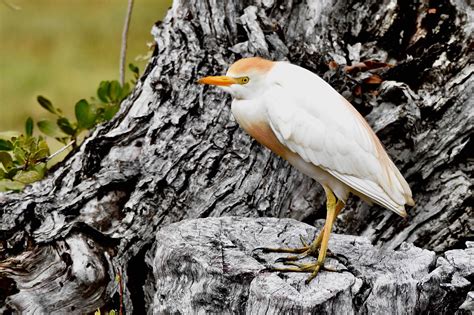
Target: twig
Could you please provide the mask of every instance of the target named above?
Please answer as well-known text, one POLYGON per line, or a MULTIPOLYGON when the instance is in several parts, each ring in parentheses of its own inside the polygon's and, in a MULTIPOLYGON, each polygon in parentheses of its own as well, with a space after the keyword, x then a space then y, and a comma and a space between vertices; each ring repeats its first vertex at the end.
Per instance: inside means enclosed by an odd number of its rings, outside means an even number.
POLYGON ((122 276, 120 271, 117 271, 116 279, 118 280, 119 286, 119 315, 123 315, 123 291, 122 276))
POLYGON ((57 151, 51 155, 47 157, 45 161, 46 161, 46 162, 50 160, 56 156, 64 151, 75 143, 75 140, 72 141, 68 143, 68 144, 57 151))
POLYGON ((125 19, 124 26, 122 34, 122 41, 120 59, 120 82, 121 86, 123 86, 125 82, 125 66, 126 60, 127 40, 128 34, 131 17, 134 1, 135 0, 129 0, 125 19))

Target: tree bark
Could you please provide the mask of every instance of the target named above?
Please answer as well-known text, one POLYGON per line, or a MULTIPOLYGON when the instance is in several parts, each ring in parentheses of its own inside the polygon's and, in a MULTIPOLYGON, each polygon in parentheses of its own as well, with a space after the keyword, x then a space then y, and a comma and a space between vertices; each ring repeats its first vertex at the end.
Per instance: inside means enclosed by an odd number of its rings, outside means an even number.
MULTIPOLYGON (((334 234, 330 241, 331 254, 326 263, 338 272, 321 272, 309 285, 303 284, 309 274, 301 273, 281 273, 270 271, 268 266, 289 267, 274 262, 282 253, 264 253, 254 248, 279 246, 292 247, 302 246, 298 234, 305 239, 311 239, 318 230, 308 225, 291 219, 223 217, 186 220, 163 227, 156 235, 156 246, 149 260, 155 278, 151 279, 155 289, 147 289, 155 294, 146 302, 150 312, 157 314, 195 314, 199 313, 242 314, 391 314, 449 313, 465 300, 470 283, 466 278, 474 268, 474 247, 463 250, 446 251, 445 256, 437 258, 434 252, 421 249, 405 242, 398 251, 382 250, 373 246, 367 238, 334 234)), ((315 260, 305 258, 303 262, 307 263, 315 260)))
POLYGON ((120 287, 114 279, 120 273, 126 312, 144 313, 155 288, 148 285, 153 277, 153 266, 145 261, 156 245, 156 235, 160 227, 186 219, 224 216, 293 218, 319 227, 325 215, 323 192, 317 183, 294 170, 287 163, 256 143, 239 128, 230 113, 230 98, 218 90, 196 85, 199 76, 223 73, 232 62, 244 56, 258 55, 275 60, 288 60, 320 75, 364 113, 412 188, 417 206, 409 210, 409 218, 404 220, 389 212, 353 199, 336 222, 336 232, 361 235, 383 249, 396 249, 405 241, 441 254, 448 250, 463 247, 466 240, 473 238, 472 160, 471 156, 473 68, 469 58, 473 18, 473 9, 463 0, 423 1, 370 0, 363 2, 335 0, 311 1, 250 0, 246 1, 181 0, 174 2, 166 18, 152 27, 156 46, 147 68, 132 94, 112 121, 99 127, 44 180, 29 187, 21 194, 0 194, 0 302, 5 310, 47 313, 86 313, 104 305, 104 309, 118 308, 120 287))

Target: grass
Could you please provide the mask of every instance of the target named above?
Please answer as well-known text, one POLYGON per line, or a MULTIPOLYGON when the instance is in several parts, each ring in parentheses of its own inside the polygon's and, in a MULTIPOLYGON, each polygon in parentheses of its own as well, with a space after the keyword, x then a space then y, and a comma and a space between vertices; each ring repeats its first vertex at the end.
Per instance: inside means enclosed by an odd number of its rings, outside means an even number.
MULTIPOLYGON (((0 55, 0 131, 13 130, 23 131, 24 122, 29 115, 36 120, 51 117, 36 102, 36 95, 45 95, 58 107, 72 117, 74 105, 79 99, 93 97, 100 81, 118 79, 119 75, 119 58, 122 28, 127 4, 126 0, 1 0, 0 4, 0 40, 1 44, 0 55), (20 10, 12 10, 4 1, 19 6, 20 10)), ((162 19, 172 0, 136 0, 130 27, 127 57, 127 63, 132 62, 143 70, 147 61, 134 61, 138 55, 146 55, 148 51, 147 43, 153 40, 150 34, 151 27, 157 21, 162 19)))

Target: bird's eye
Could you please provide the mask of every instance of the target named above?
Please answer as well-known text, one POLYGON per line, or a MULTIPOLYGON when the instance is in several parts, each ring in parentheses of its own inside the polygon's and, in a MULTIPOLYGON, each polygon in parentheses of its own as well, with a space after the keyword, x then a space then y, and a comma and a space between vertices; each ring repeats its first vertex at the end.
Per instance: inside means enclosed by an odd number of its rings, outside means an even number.
POLYGON ((243 84, 247 84, 249 81, 249 77, 246 76, 244 77, 239 78, 239 83, 243 85, 243 84))

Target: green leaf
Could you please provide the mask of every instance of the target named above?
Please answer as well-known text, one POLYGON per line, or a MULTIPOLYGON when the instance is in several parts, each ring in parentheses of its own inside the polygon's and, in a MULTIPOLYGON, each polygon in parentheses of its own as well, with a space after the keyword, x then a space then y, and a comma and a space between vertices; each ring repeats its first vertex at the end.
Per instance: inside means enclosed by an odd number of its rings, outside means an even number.
POLYGON ((83 99, 76 103, 75 108, 75 112, 76 118, 78 122, 78 127, 84 129, 91 129, 95 124, 97 116, 95 108, 84 99, 83 99))
POLYGON ((36 170, 31 170, 27 171, 19 171, 13 178, 14 181, 17 181, 24 184, 30 184, 37 181, 41 180, 43 177, 41 173, 36 170))
POLYGON ((115 106, 108 106, 104 108, 103 115, 103 119, 106 121, 108 121, 112 119, 118 111, 119 110, 119 106, 117 105, 115 106))
POLYGON ((7 170, 6 175, 5 177, 9 179, 11 179, 15 176, 18 171, 19 170, 15 167, 14 167, 9 170, 7 170))
POLYGON ((35 161, 43 159, 49 156, 50 152, 49 147, 47 143, 44 139, 40 138, 39 140, 38 138, 37 149, 33 153, 31 159, 33 159, 35 161))
POLYGON ((60 130, 57 125, 53 122, 48 120, 42 120, 38 122, 37 125, 41 132, 48 136, 55 137, 61 136, 61 134, 60 130))
POLYGON ((14 154, 15 159, 20 165, 24 165, 26 160, 26 154, 25 150, 20 147, 15 147, 13 151, 13 156, 14 154))
POLYGON ((62 131, 67 134, 73 136, 71 135, 75 135, 76 131, 74 127, 73 127, 71 123, 67 118, 63 117, 59 118, 58 117, 57 124, 62 131))
POLYGON ((34 166, 32 169, 39 173, 42 179, 45 175, 47 170, 46 163, 39 163, 35 165, 34 166))
POLYGON ((0 180, 5 178, 6 176, 6 175, 5 171, 1 168, 0 169, 0 180))
POLYGON ((119 101, 122 101, 124 99, 130 94, 131 90, 129 83, 125 83, 122 88, 120 99, 119 101))
POLYGON ((37 99, 38 103, 45 109, 51 113, 58 115, 59 115, 59 112, 53 106, 51 102, 51 101, 40 95, 36 97, 38 98, 37 99))
POLYGON ((10 154, 6 152, 0 152, 0 163, 4 165, 2 166, 7 170, 13 167, 13 162, 12 158, 10 154))
POLYGON ((103 122, 104 120, 104 115, 105 107, 107 107, 107 104, 101 103, 96 105, 96 109, 97 119, 96 118, 97 123, 103 122))
POLYGON ((2 139, 0 139, 0 151, 11 151, 13 148, 14 147, 11 141, 2 139))
POLYGON ((131 70, 133 74, 134 72, 135 77, 138 77, 139 75, 139 68, 135 65, 131 63, 129 65, 130 72, 131 70))
POLYGON ((30 117, 27 118, 25 125, 25 131, 27 136, 30 137, 32 136, 33 132, 33 126, 34 128, 33 119, 30 117))
POLYGON ((121 101, 120 100, 120 98, 122 93, 122 89, 119 82, 115 80, 114 80, 110 82, 110 86, 109 95, 111 100, 115 102, 121 101))
POLYGON ((109 102, 109 96, 110 86, 110 82, 108 81, 101 81, 99 85, 99 87, 97 91, 98 98, 103 102, 105 103, 109 102))
POLYGON ((4 192, 9 190, 16 191, 21 191, 24 187, 25 185, 22 183, 14 181, 7 179, 4 179, 0 180, 0 192, 4 192))
POLYGON ((36 143, 36 139, 32 137, 27 137, 23 135, 22 135, 19 137, 21 146, 27 151, 30 151, 35 147, 36 143))

